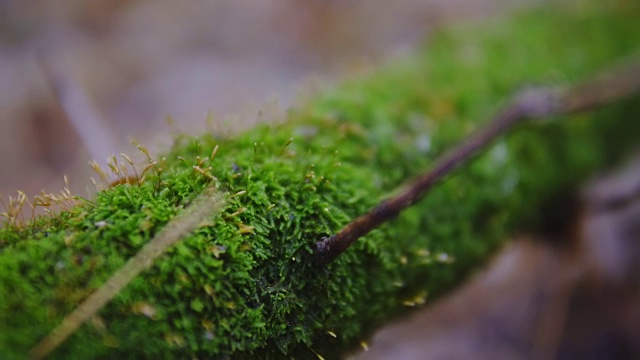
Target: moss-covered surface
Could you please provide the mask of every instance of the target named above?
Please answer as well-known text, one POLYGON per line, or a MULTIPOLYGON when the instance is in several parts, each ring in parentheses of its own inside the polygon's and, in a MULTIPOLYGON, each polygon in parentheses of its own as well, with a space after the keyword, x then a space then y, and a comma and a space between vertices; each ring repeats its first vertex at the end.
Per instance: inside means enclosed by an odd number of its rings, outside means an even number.
POLYGON ((379 324, 408 306, 430 300, 461 281, 516 231, 539 228, 543 217, 539 207, 573 189, 582 179, 620 158, 640 135, 640 103, 634 100, 591 114, 523 127, 436 188, 424 201, 361 240, 329 266, 320 269, 309 264, 311 246, 375 204, 407 178, 427 168, 437 155, 482 123, 505 96, 526 83, 571 83, 638 49, 640 7, 633 1, 612 1, 607 5, 580 5, 563 10, 530 12, 492 23, 445 31, 432 36, 423 51, 406 61, 344 85, 295 110, 280 125, 262 126, 228 139, 206 134, 198 139, 180 138, 166 158, 165 171, 139 185, 119 185, 99 193, 91 205, 81 206, 51 219, 42 217, 29 227, 0 229, 0 352, 3 358, 21 358, 83 299, 103 282, 207 186, 209 179, 192 169, 197 157, 207 158, 216 144, 221 149, 210 165, 221 190, 247 193, 232 198, 214 225, 204 225, 162 257, 56 351, 53 358, 297 358, 335 358, 362 339, 379 324))

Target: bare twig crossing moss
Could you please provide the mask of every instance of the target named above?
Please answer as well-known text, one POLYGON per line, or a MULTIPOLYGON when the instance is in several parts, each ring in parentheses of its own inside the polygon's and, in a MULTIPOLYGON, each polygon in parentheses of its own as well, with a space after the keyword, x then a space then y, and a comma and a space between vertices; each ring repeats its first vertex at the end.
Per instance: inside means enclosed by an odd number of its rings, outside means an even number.
POLYGON ((636 57, 625 66, 612 69, 591 79, 580 85, 561 91, 550 89, 529 90, 519 94, 508 105, 495 115, 486 128, 464 140, 456 147, 436 160, 433 168, 404 185, 399 194, 383 201, 366 214, 357 218, 347 225, 338 234, 324 238, 316 244, 316 261, 320 266, 329 263, 351 246, 352 243, 387 221, 396 218, 401 211, 409 207, 424 197, 428 191, 454 170, 478 154, 501 135, 522 121, 569 114, 581 111, 585 111, 610 104, 632 95, 640 89, 640 60, 636 57))

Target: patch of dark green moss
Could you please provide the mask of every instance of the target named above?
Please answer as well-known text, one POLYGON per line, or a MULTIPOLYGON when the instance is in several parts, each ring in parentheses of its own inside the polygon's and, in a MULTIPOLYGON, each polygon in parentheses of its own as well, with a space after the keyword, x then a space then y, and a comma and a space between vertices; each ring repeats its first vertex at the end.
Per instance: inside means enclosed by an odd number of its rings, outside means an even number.
POLYGON ((429 167, 436 156, 483 123, 501 100, 521 86, 539 82, 566 83, 576 81, 638 49, 629 39, 640 38, 636 4, 591 4, 578 11, 535 11, 487 25, 448 30, 432 36, 424 51, 365 79, 354 80, 291 113, 290 118, 277 125, 264 125, 228 139, 208 134, 197 139, 181 138, 167 155, 161 172, 140 185, 119 185, 99 193, 91 205, 81 206, 52 219, 42 218, 30 227, 0 229, 0 348, 6 358, 20 358, 136 252, 208 185, 210 180, 192 168, 196 162, 209 156, 216 145, 221 150, 209 165, 219 187, 228 193, 247 192, 231 198, 222 214, 182 240, 122 292, 92 321, 84 326, 55 353, 53 358, 161 358, 165 357, 258 358, 314 358, 316 353, 335 359, 392 316, 448 290, 478 268, 514 232, 538 228, 545 219, 538 206, 577 186, 580 181, 621 158, 633 145, 640 132, 638 101, 633 101, 590 114, 524 126, 516 133, 498 142, 476 161, 448 178, 425 199, 393 221, 367 235, 326 268, 311 266, 312 245, 370 208, 408 178, 429 167))

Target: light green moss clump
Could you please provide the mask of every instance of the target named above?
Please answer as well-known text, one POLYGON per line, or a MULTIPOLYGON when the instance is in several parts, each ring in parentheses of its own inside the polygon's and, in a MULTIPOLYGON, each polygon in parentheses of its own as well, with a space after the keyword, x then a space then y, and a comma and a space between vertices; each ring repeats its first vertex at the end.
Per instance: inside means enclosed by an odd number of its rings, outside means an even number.
POLYGON ((223 213, 188 236, 139 276, 93 319, 56 350, 52 358, 299 358, 336 358, 365 338, 376 326, 410 306, 430 300, 456 284, 477 268, 515 231, 539 229, 543 222, 540 207, 562 197, 593 172, 621 157, 640 135, 639 102, 627 102, 589 115, 524 126, 432 191, 425 200, 360 240, 333 263, 321 269, 310 264, 313 244, 368 210, 406 179, 428 168, 436 156, 482 124, 502 98, 527 83, 571 83, 638 49, 640 26, 637 3, 616 1, 610 4, 522 14, 508 20, 433 34, 423 52, 366 78, 355 80, 290 113, 289 119, 277 125, 263 125, 234 137, 219 137, 214 134, 176 140, 159 176, 150 175, 141 185, 119 185, 99 193, 91 203, 23 227, 8 226, 0 231, 0 352, 3 358, 22 358, 72 310, 130 258, 211 182, 192 167, 199 158, 207 158, 217 144, 219 152, 209 165, 221 191, 247 193, 230 198, 223 213))

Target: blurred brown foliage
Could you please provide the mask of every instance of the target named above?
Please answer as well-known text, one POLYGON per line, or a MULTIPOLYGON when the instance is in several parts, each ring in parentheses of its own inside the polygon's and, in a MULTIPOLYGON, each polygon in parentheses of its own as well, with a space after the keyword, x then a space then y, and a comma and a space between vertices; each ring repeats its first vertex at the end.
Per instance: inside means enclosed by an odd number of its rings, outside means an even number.
POLYGON ((315 73, 326 81, 391 58, 423 39, 429 29, 456 20, 504 11, 505 4, 512 8, 514 2, 501 0, 399 0, 391 8, 385 0, 353 1, 230 0, 177 2, 173 1, 113 0, 86 1, 78 0, 0 0, 0 192, 11 195, 18 188, 31 195, 43 190, 55 191, 62 187, 62 174, 70 175, 72 191, 86 196, 90 170, 85 164, 94 157, 101 163, 109 154, 94 155, 91 146, 101 134, 78 137, 41 67, 43 61, 86 97, 114 135, 109 153, 127 151, 132 136, 157 151, 172 139, 164 118, 169 115, 176 119, 179 129, 189 132, 204 129, 206 113, 211 111, 222 129, 247 127, 256 121, 256 113, 275 98, 281 108, 290 106, 301 93, 300 89, 315 73))

